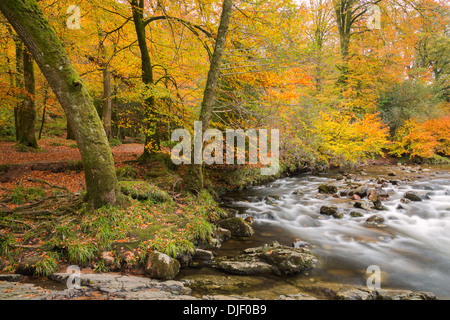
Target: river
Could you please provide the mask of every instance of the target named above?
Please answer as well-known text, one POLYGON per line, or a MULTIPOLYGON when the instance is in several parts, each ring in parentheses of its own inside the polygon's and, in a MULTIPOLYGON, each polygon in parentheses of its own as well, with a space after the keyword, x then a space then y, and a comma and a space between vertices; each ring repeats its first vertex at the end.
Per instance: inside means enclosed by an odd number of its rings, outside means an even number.
POLYGON ((371 189, 378 187, 389 197, 382 201, 387 210, 382 211, 357 209, 353 207, 355 201, 346 196, 337 196, 318 194, 318 187, 322 184, 331 184, 338 187, 339 192, 346 189, 346 183, 351 182, 336 171, 319 174, 306 173, 297 176, 284 178, 239 192, 230 193, 225 196, 235 199, 232 206, 237 209, 242 217, 252 216, 255 220, 254 225, 257 232, 253 239, 225 243, 219 254, 229 254, 231 251, 276 240, 286 245, 298 240, 308 241, 320 262, 313 275, 316 280, 330 282, 363 285, 370 274, 365 274, 369 266, 378 266, 381 271, 381 287, 433 292, 438 298, 450 299, 450 165, 428 166, 370 166, 350 173, 351 181, 366 185, 371 189), (343 219, 338 219, 318 213, 322 205, 335 205, 344 212, 343 219), (424 201, 404 203, 402 199, 406 191, 412 191, 424 199, 424 201), (375 214, 381 215, 386 221, 380 226, 366 225, 365 220, 375 214), (361 217, 350 217, 351 210, 361 212, 361 217))

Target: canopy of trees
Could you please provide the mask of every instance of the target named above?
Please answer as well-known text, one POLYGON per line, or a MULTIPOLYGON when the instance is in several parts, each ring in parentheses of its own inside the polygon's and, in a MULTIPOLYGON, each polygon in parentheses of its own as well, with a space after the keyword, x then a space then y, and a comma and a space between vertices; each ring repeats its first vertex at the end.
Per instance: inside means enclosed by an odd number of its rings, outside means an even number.
MULTIPOLYGON (((17 1, 22 4, 35 3, 52 28, 54 42, 61 41, 85 93, 91 97, 109 140, 134 138, 145 145, 143 160, 174 144, 170 141, 171 132, 177 128, 193 129, 193 121, 207 119, 206 126, 220 129, 276 128, 280 130, 281 160, 285 166, 352 163, 389 152, 395 156, 405 156, 419 159, 447 157, 450 149, 449 92, 450 53, 449 6, 445 0, 273 0, 239 1, 194 0, 190 1, 98 0, 81 0, 77 2, 80 14, 79 28, 73 26, 75 11, 67 10, 73 2, 43 0, 36 1, 17 1), (227 6, 231 8, 226 39, 220 36, 221 14, 227 6), (216 67, 216 91, 204 90, 216 67), (223 53, 217 62, 217 44, 223 40, 223 53)), ((14 24, 8 6, 12 7, 13 1, 3 1, 0 29, 0 134, 30 147, 38 147, 37 135, 65 134, 67 116, 67 136, 75 130, 75 138, 81 142, 80 123, 75 123, 68 96, 64 98, 49 78, 45 60, 36 60, 39 69, 34 67, 29 50, 36 59, 37 52, 24 37, 23 28, 14 24)))

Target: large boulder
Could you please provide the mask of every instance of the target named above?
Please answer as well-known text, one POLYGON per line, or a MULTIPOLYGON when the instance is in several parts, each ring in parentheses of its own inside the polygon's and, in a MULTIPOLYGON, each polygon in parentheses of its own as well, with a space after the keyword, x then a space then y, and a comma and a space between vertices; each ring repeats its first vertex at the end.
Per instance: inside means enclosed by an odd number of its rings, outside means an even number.
POLYGON ((156 251, 154 251, 149 254, 145 267, 145 273, 149 275, 152 278, 164 280, 170 280, 174 278, 178 273, 180 269, 180 265, 179 261, 170 257, 166 254, 156 251))
POLYGON ((273 273, 279 275, 291 275, 305 271, 314 268, 317 262, 316 258, 312 254, 310 250, 305 247, 294 248, 282 245, 276 242, 259 247, 246 249, 242 254, 232 257, 222 257, 214 259, 213 266, 231 274, 250 275, 268 273, 273 273))
POLYGON ((224 219, 218 223, 218 226, 222 228, 226 229, 230 231, 232 236, 239 236, 246 237, 250 236, 254 234, 254 231, 252 227, 241 217, 234 217, 232 218, 224 219))

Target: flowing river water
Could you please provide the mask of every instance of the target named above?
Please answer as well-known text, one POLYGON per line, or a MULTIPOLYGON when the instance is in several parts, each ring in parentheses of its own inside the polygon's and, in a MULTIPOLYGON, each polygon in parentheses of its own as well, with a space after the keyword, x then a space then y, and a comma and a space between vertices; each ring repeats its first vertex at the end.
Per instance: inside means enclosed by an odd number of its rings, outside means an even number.
POLYGON ((339 191, 347 189, 346 184, 351 180, 343 178, 338 172, 330 172, 322 174, 303 174, 293 177, 284 178, 239 192, 231 193, 226 196, 234 200, 232 205, 242 217, 252 216, 255 220, 253 225, 257 234, 248 240, 225 242, 218 255, 228 254, 240 249, 276 240, 284 244, 298 240, 306 241, 310 244, 320 263, 317 269, 313 271, 314 278, 321 281, 365 285, 370 274, 366 274, 367 267, 377 265, 381 271, 381 287, 408 289, 418 291, 431 291, 441 298, 450 299, 450 165, 417 167, 381 166, 366 167, 363 171, 356 171, 350 176, 353 182, 367 185, 369 189, 380 188, 389 196, 382 201, 387 210, 382 211, 357 209, 353 207, 355 201, 348 197, 319 194, 318 187, 322 184, 331 184, 337 186, 339 191), (345 215, 340 219, 320 214, 320 208, 324 205, 336 205, 345 215), (385 218, 385 222, 380 226, 368 226, 365 221, 375 213, 385 218), (406 191, 412 191, 423 198, 423 201, 405 203, 402 199, 406 191), (362 217, 353 217, 349 214, 352 210, 362 212, 362 217))

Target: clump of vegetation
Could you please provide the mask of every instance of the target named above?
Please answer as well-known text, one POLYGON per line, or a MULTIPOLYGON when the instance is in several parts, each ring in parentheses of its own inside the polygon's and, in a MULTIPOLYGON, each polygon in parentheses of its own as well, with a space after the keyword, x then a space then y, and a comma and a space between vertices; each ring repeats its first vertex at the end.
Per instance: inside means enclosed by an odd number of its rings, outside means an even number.
POLYGON ((57 271, 59 256, 56 252, 48 252, 43 255, 43 259, 37 262, 35 266, 34 267, 35 269, 34 274, 37 276, 48 276, 57 271))
POLYGON ((13 191, 12 195, 11 196, 11 202, 15 204, 21 204, 34 201, 45 196, 45 191, 41 188, 36 187, 26 188, 22 186, 17 186, 13 191))
POLYGON ((119 185, 120 185, 122 193, 131 197, 138 200, 148 200, 156 203, 161 202, 171 201, 171 197, 168 193, 153 185, 147 182, 143 181, 120 181, 119 185))
POLYGON ((138 174, 138 170, 134 167, 129 165, 125 165, 125 166, 116 169, 116 174, 119 180, 120 179, 136 179, 138 174))
POLYGON ((118 146, 122 145, 122 143, 119 139, 113 138, 111 139, 110 139, 109 143, 111 147, 118 146))

